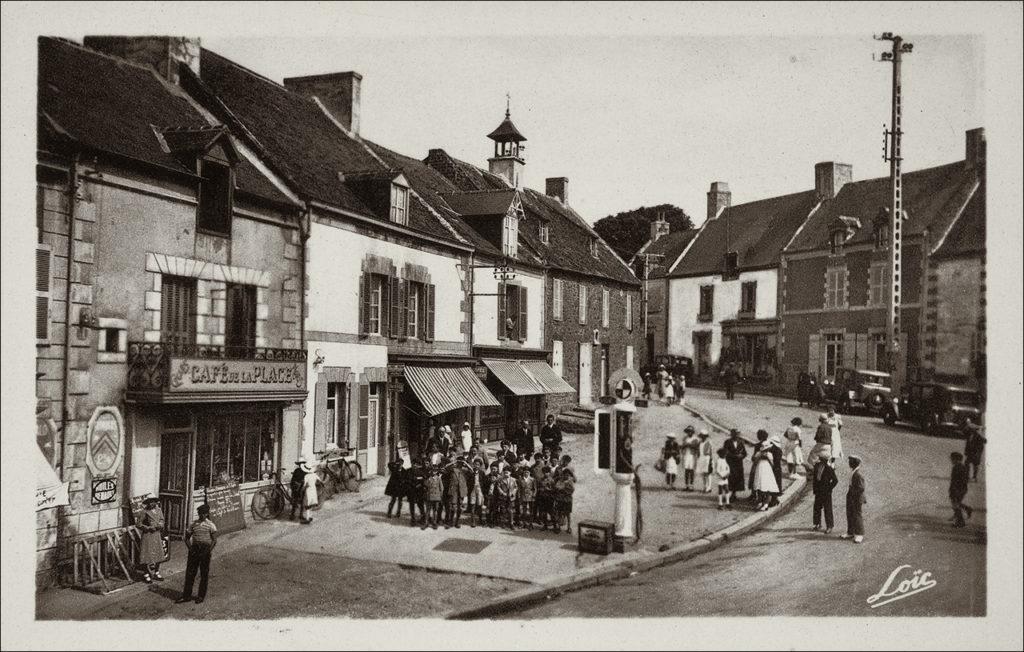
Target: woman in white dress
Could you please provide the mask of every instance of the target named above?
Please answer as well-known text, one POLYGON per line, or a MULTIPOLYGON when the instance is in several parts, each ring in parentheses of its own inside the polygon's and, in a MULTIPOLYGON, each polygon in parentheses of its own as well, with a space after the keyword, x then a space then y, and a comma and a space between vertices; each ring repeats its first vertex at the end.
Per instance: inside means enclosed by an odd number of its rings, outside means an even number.
POLYGON ((843 457, 843 450, 840 432, 843 426, 842 418, 834 412, 834 407, 830 405, 827 414, 827 422, 832 430, 832 456, 837 459, 843 457))
POLYGON ((790 478, 793 479, 797 478, 796 469, 804 465, 804 458, 802 450, 802 432, 801 428, 802 424, 802 418, 796 417, 791 420, 791 426, 785 431, 783 452, 785 461, 787 465, 790 478))
POLYGON ((760 498, 757 508, 760 511, 767 511, 772 495, 781 493, 774 474, 772 463, 773 461, 770 445, 762 445, 753 457, 755 470, 754 474, 753 489, 760 498))
POLYGON ((684 472, 684 491, 693 491, 697 458, 700 444, 698 439, 695 435, 695 430, 692 425, 688 425, 684 430, 686 435, 682 443, 682 464, 684 472))
POLYGON ((662 456, 667 486, 674 491, 676 478, 678 474, 680 451, 680 447, 675 433, 668 433, 662 452, 662 456))
POLYGON ((710 493, 712 489, 712 480, 714 460, 714 448, 709 438, 709 431, 703 428, 699 433, 699 442, 698 455, 696 464, 697 468, 697 473, 702 476, 703 482, 703 493, 710 493))
POLYGON ((667 374, 662 384, 662 397, 665 404, 670 405, 674 403, 675 397, 672 376, 667 374))

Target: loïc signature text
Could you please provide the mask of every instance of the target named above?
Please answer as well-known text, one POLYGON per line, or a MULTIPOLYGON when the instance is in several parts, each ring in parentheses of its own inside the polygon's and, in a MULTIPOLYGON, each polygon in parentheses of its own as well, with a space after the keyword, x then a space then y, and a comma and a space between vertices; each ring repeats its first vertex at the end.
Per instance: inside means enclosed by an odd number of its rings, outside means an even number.
POLYGON ((873 609, 895 601, 903 599, 935 587, 937 583, 931 576, 931 572, 924 572, 920 569, 914 571, 910 577, 899 578, 903 571, 910 569, 911 565, 900 565, 889 576, 879 592, 867 598, 867 602, 873 609))

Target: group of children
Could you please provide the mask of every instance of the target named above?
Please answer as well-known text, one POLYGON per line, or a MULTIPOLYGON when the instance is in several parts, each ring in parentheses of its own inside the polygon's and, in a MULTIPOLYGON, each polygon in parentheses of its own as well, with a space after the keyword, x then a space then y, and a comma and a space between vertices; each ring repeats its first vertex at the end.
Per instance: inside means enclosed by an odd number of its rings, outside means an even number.
POLYGON ((408 501, 412 526, 437 529, 438 525, 460 528, 463 513, 468 516, 470 527, 480 525, 528 529, 552 527, 555 532, 570 531, 573 496, 577 479, 571 466, 572 458, 557 448, 536 453, 530 461, 526 452, 514 453, 510 442, 503 440, 494 460, 489 460, 487 453, 477 446, 472 446, 466 454, 454 451, 439 456, 436 451, 414 460, 411 468, 406 469, 401 459, 388 464, 390 475, 385 492, 391 498, 386 517, 401 517, 403 499, 408 501))

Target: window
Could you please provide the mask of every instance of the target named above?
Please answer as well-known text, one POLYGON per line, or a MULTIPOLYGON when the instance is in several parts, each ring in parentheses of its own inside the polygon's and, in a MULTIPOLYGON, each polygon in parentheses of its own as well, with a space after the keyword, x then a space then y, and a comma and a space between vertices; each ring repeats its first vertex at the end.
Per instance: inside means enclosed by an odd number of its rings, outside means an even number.
POLYGON ((335 447, 342 448, 347 448, 348 444, 347 437, 348 431, 347 427, 349 406, 349 385, 345 383, 328 382, 327 394, 325 440, 327 449, 335 447))
POLYGON ((196 279, 165 275, 162 279, 161 290, 161 299, 162 341, 174 348, 194 345, 196 330, 196 279))
POLYGON ((527 338, 528 305, 527 300, 527 290, 524 286, 506 284, 502 283, 503 290, 499 290, 499 295, 498 333, 499 339, 517 340, 523 343, 527 338))
POLYGON ((517 256, 518 244, 518 218, 510 215, 506 215, 503 220, 503 229, 502 242, 503 252, 505 255, 513 258, 517 256))
POLYGON ((221 164, 203 160, 200 165, 199 213, 197 223, 197 229, 221 235, 230 236, 231 230, 232 202, 232 192, 233 188, 231 168, 221 164))
POLYGON ((603 289, 602 294, 602 327, 607 328, 609 327, 610 319, 610 293, 608 289, 603 289))
POLYGON ((562 320, 563 300, 563 283, 562 279, 553 279, 553 301, 552 305, 553 319, 558 320, 562 320))
POLYGON ((369 274, 369 281, 367 298, 368 300, 368 311, 366 315, 366 333, 370 335, 384 335, 383 323, 385 312, 383 308, 385 301, 385 289, 386 277, 376 274, 369 274))
POLYGON ((581 283, 579 286, 579 294, 578 317, 579 324, 587 324, 588 301, 587 292, 587 287, 581 283))
POLYGON ((826 377, 835 377, 836 369, 843 366, 843 342, 844 336, 840 333, 831 333, 825 335, 825 356, 826 360, 825 373, 826 377))
POLYGON ((874 245, 876 249, 884 249, 888 247, 889 241, 889 235, 890 227, 887 219, 885 220, 880 220, 875 223, 874 234, 874 245))
POLYGON ((723 262, 723 279, 733 279, 738 278, 738 253, 731 251, 725 254, 723 262))
POLYGON ((632 295, 627 293, 626 298, 625 325, 628 331, 632 331, 633 329, 632 295))
POLYGON ((711 321, 713 313, 714 285, 705 285, 700 287, 699 292, 699 308, 698 321, 711 321))
POLYGON ((393 183, 391 187, 390 216, 390 221, 403 225, 408 225, 409 188, 393 183))
POLYGON ((256 346, 256 287, 229 283, 226 288, 225 341, 225 346, 229 355, 238 355, 244 357, 250 357, 252 348, 256 346))
POLYGON ((741 308, 740 312, 752 315, 756 312, 756 299, 757 281, 741 283, 741 308))
POLYGON ((196 459, 194 488, 213 487, 235 483, 244 483, 270 479, 274 469, 276 456, 275 446, 277 429, 277 416, 272 412, 255 412, 247 413, 219 414, 200 419, 196 434, 196 459))
POLYGON ((127 319, 99 318, 97 334, 97 363, 117 363, 126 361, 127 343, 127 319))
POLYGON ((878 307, 885 306, 888 293, 888 278, 889 280, 888 267, 885 265, 874 265, 869 268, 869 288, 868 305, 878 307))
POLYGON ((846 308, 846 268, 833 268, 827 270, 826 275, 825 308, 829 309, 846 308))
POLYGON ((407 323, 407 337, 415 339, 420 336, 420 325, 422 321, 420 317, 422 284, 410 281, 408 290, 407 301, 408 320, 407 323))
POLYGON ((888 366, 888 359, 886 347, 887 335, 883 332, 876 332, 869 335, 869 348, 868 353, 869 357, 868 364, 871 369, 880 370, 886 370, 888 366))
POLYGON ((563 345, 562 341, 554 340, 552 342, 552 368, 559 377, 563 377, 563 345))
POLYGON ((598 256, 598 240, 596 237, 592 237, 590 241, 590 252, 592 257, 597 258, 598 256))
POLYGON ((549 226, 547 224, 541 223, 538 228, 538 236, 542 244, 548 245, 550 242, 549 226))
POLYGON ((829 244, 830 242, 830 253, 833 255, 839 255, 843 253, 843 245, 846 239, 846 233, 842 230, 834 230, 830 235, 829 244))
POLYGON ((50 247, 46 245, 37 245, 36 252, 36 335, 37 343, 44 344, 49 341, 49 327, 50 321, 49 317, 51 286, 51 271, 52 253, 50 247))

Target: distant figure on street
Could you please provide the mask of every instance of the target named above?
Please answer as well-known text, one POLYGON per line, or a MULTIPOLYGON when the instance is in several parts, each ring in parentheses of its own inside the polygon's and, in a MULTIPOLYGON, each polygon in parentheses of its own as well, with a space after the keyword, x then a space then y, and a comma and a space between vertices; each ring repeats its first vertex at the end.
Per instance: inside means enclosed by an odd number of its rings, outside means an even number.
POLYGON ((533 530, 536 519, 536 508, 535 504, 537 489, 536 481, 531 473, 529 468, 524 467, 519 469, 517 478, 518 486, 518 519, 520 524, 528 529, 533 530))
POLYGON ((802 448, 802 418, 796 417, 791 420, 791 425, 785 430, 783 453, 790 479, 794 479, 797 477, 796 470, 804 465, 804 458, 802 448))
POLYGON ((718 510, 727 509, 732 509, 730 498, 731 493, 729 484, 730 484, 731 471, 730 466, 726 459, 726 450, 723 447, 716 452, 715 465, 715 476, 717 480, 718 492, 718 510))
POLYGON ((684 429, 685 437, 682 443, 682 464, 684 472, 684 491, 693 491, 693 487, 695 478, 696 466, 700 443, 695 434, 695 429, 691 424, 684 429))
POLYGON ((712 477, 714 473, 714 448, 709 438, 710 435, 707 429, 701 429, 699 433, 699 442, 696 473, 700 476, 704 493, 710 493, 712 489, 712 477))
POLYGON ((663 381, 662 391, 664 403, 667 405, 672 405, 675 401, 674 380, 672 374, 666 374, 666 375, 663 381))
POLYGON ((853 541, 858 544, 863 542, 864 536, 863 505, 867 503, 865 495, 866 488, 864 478, 861 472, 862 461, 858 456, 852 455, 847 458, 852 472, 850 478, 849 486, 846 498, 847 533, 841 537, 847 539, 852 537, 853 541))
POLYGON ((674 384, 675 403, 683 407, 684 404, 686 385, 685 377, 681 372, 675 377, 674 384))
POLYGON ((659 401, 664 399, 664 388, 669 375, 669 374, 664 364, 660 365, 655 379, 658 396, 659 401))
POLYGON ((738 380, 738 374, 734 364, 732 363, 728 363, 723 372, 723 380, 725 387, 726 398, 731 400, 734 399, 734 387, 738 380))
POLYGON ((565 522, 566 533, 571 533, 571 517, 573 505, 573 496, 577 479, 571 467, 571 457, 566 455, 561 458, 560 465, 554 484, 555 532, 560 532, 561 523, 565 522))
POLYGON ((812 466, 820 456, 825 455, 830 458, 834 457, 832 453, 832 428, 827 422, 828 416, 823 412, 819 417, 814 439, 815 443, 808 456, 805 465, 809 473, 813 468, 812 466))
MULTIPOLYGON (((396 518, 401 518, 402 506, 402 501, 408 495, 407 478, 407 473, 404 467, 404 463, 402 459, 397 459, 388 463, 387 467, 390 475, 385 490, 385 495, 391 498, 387 510, 387 518, 391 519, 393 510, 397 504, 396 518)), ((411 503, 409 509, 413 509, 411 503)))
POLYGON ((666 484, 670 489, 674 490, 676 480, 678 473, 678 466, 681 455, 681 450, 675 433, 668 433, 661 453, 662 457, 666 484))
POLYGON ((747 451, 738 429, 731 429, 730 436, 724 443, 723 447, 726 452, 726 460, 730 468, 729 485, 731 496, 731 502, 735 502, 737 492, 743 491, 745 487, 744 480, 744 464, 743 460, 747 457, 747 451))
POLYGON ((976 482, 979 468, 982 463, 982 457, 987 440, 981 433, 980 426, 970 420, 965 423, 966 439, 964 455, 971 479, 976 482))
POLYGON ((212 553, 217 541, 217 529, 214 523, 209 520, 209 507, 206 503, 198 507, 198 518, 189 528, 186 534, 185 542, 188 549, 188 553, 183 591, 182 595, 175 602, 182 603, 192 600, 194 581, 198 571, 200 578, 199 587, 195 599, 196 604, 202 603, 205 599, 208 587, 209 570, 212 553))
POLYGON ((832 495, 833 490, 838 483, 838 479, 834 470, 832 458, 823 453, 817 460, 811 473, 814 498, 813 515, 813 528, 816 532, 821 529, 822 512, 824 514, 825 528, 825 533, 830 534, 834 526, 834 517, 832 495))
POLYGON ((973 513, 973 509, 962 502, 967 495, 969 477, 968 468, 964 461, 964 456, 958 452, 953 452, 950 456, 952 467, 949 491, 949 498, 954 512, 953 519, 955 528, 962 528, 966 526, 964 515, 965 510, 969 519, 973 513))
POLYGON ((771 460, 772 470, 776 484, 778 488, 776 492, 770 493, 768 507, 773 507, 779 505, 779 497, 783 491, 782 476, 782 468, 783 452, 780 438, 776 435, 772 435, 768 441, 768 452, 771 456, 771 460))
POLYGON ((812 385, 811 375, 805 371, 799 373, 797 384, 797 394, 798 406, 801 407, 806 403, 809 407, 813 404, 812 385))
POLYGON ((545 425, 541 428, 540 437, 540 441, 542 448, 546 448, 552 450, 561 444, 563 437, 562 432, 555 419, 554 414, 547 414, 545 425))
POLYGON ((771 445, 766 431, 760 430, 757 434, 759 443, 752 457, 752 463, 754 470, 752 489, 757 498, 757 509, 762 512, 767 510, 773 497, 780 492, 780 488, 776 480, 774 470, 774 461, 776 448, 771 445))
POLYGON ((843 422, 841 416, 836 414, 834 405, 829 405, 827 412, 827 422, 832 429, 832 457, 838 459, 843 457, 843 449, 841 439, 841 430, 843 427, 843 422))
POLYGON ((645 373, 643 377, 642 395, 644 399, 651 400, 652 385, 652 381, 650 373, 645 373))

